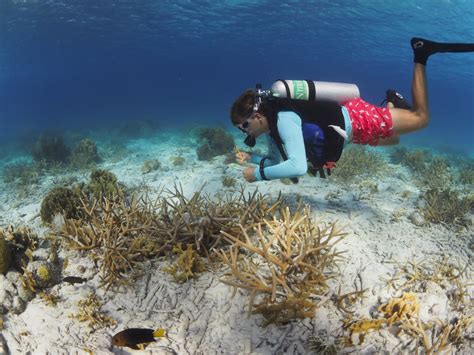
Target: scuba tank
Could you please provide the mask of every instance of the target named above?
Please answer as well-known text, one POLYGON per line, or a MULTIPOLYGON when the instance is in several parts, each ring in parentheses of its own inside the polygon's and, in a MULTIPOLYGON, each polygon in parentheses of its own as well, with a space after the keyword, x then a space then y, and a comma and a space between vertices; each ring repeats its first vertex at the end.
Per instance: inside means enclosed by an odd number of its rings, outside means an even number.
MULTIPOLYGON (((283 80, 279 79, 273 83, 270 90, 263 90, 260 83, 256 84, 255 95, 255 103, 253 109, 255 113, 258 109, 263 99, 274 98, 291 99, 311 101, 334 101, 341 104, 350 99, 360 97, 360 91, 356 84, 305 80, 283 80)), ((256 144, 255 137, 247 136, 244 143, 253 148, 256 144)))
POLYGON ((350 99, 360 97, 359 88, 355 84, 331 82, 304 80, 278 80, 273 83, 270 91, 272 96, 282 98, 286 98, 311 101, 335 101, 341 104, 350 99))

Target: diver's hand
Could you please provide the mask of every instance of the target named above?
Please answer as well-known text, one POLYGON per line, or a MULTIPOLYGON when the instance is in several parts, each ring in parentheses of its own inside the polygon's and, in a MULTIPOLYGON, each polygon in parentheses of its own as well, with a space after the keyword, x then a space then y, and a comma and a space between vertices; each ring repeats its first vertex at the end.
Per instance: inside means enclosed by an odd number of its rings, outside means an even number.
POLYGON ((243 176, 247 182, 255 182, 256 180, 254 173, 255 175, 255 168, 253 167, 249 167, 243 170, 243 176))
POLYGON ((246 152, 238 151, 235 155, 236 161, 238 164, 243 165, 247 163, 251 158, 251 156, 250 154, 246 152))

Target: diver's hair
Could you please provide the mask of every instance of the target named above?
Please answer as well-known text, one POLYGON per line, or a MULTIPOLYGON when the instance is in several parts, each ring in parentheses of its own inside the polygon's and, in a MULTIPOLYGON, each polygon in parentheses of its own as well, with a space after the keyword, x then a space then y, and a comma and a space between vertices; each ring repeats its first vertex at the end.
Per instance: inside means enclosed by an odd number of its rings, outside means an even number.
MULTIPOLYGON (((251 89, 247 89, 235 100, 231 107, 230 116, 232 124, 236 125, 241 123, 252 114, 255 101, 255 91, 251 89)), ((257 112, 262 114, 268 117, 271 111, 269 106, 264 99, 257 112)))

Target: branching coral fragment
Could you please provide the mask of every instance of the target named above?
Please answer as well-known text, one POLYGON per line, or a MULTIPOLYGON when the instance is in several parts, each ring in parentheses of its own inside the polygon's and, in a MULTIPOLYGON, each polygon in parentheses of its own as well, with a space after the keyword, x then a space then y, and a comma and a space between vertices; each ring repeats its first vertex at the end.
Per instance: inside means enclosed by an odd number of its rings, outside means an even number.
POLYGON ((419 311, 419 304, 414 294, 410 293, 403 293, 402 297, 390 299, 387 303, 380 306, 378 310, 384 317, 384 319, 364 319, 350 325, 349 328, 353 333, 362 332, 364 333, 371 329, 379 329, 385 325, 391 325, 395 322, 407 319, 410 319, 417 316, 419 311))
POLYGON ((280 212, 281 218, 264 219, 251 230, 255 235, 256 242, 252 237, 248 228, 240 224, 241 238, 225 232, 221 232, 233 245, 228 252, 220 251, 219 255, 223 263, 228 266, 229 270, 221 280, 225 284, 238 288, 248 289, 250 293, 249 311, 253 309, 252 313, 261 313, 267 320, 267 324, 275 322, 280 323, 295 318, 302 318, 314 315, 316 305, 311 299, 312 295, 322 294, 327 287, 326 281, 336 275, 327 271, 335 263, 342 253, 333 250, 334 246, 346 235, 333 224, 321 228, 314 225, 310 217, 310 208, 299 209, 293 216, 287 208, 280 212), (259 304, 253 305, 257 296, 262 296, 263 300, 259 304), (245 251, 251 257, 241 257, 240 251, 245 251))
POLYGON ((397 290, 407 290, 411 288, 417 288, 427 282, 433 282, 444 288, 450 287, 448 297, 455 309, 460 310, 465 306, 468 296, 467 287, 473 285, 467 280, 472 280, 472 276, 468 271, 468 264, 463 266, 459 262, 455 263, 446 254, 435 259, 417 261, 413 260, 405 263, 395 262, 397 269, 392 277, 383 280, 387 287, 397 290))
POLYGON ((173 248, 173 252, 177 253, 178 257, 176 261, 171 265, 165 268, 164 267, 164 271, 169 273, 174 277, 175 281, 180 282, 186 282, 189 278, 196 277, 198 273, 202 272, 206 269, 204 265, 197 254, 193 249, 191 244, 188 244, 187 248, 184 251, 180 243, 173 248))
POLYGON ((437 354, 443 351, 449 351, 451 347, 461 344, 463 341, 466 330, 474 320, 474 317, 463 316, 448 324, 442 322, 437 326, 436 324, 428 325, 424 325, 419 318, 404 319, 401 324, 401 328, 414 337, 423 347, 426 354, 437 354))
POLYGON ((349 326, 349 330, 353 333, 359 333, 363 334, 371 330, 376 330, 386 326, 396 325, 400 329, 404 331, 413 338, 416 342, 415 348, 412 352, 418 353, 418 347, 422 346, 425 354, 435 354, 448 350, 453 346, 458 346, 463 343, 468 328, 474 321, 474 317, 470 317, 462 315, 458 318, 453 319, 448 325, 440 320, 430 324, 426 324, 420 320, 420 306, 414 293, 405 293, 399 298, 392 298, 386 303, 380 306, 378 310, 385 318, 375 319, 363 319, 354 323, 349 326))
POLYGON ((70 318, 76 319, 82 322, 87 322, 90 327, 94 330, 111 326, 115 325, 116 321, 110 317, 104 314, 101 310, 102 304, 99 299, 94 293, 90 293, 85 300, 81 300, 77 303, 80 309, 78 313, 70 316, 70 318))
POLYGON ((195 246, 195 252, 202 256, 209 256, 212 249, 228 245, 220 231, 224 231, 239 236, 239 223, 252 224, 264 217, 271 215, 282 203, 281 196, 275 201, 270 201, 266 195, 261 195, 257 191, 246 195, 242 188, 239 195, 219 195, 216 202, 198 191, 189 198, 176 185, 174 190, 159 191, 157 198, 152 200, 147 193, 128 196, 121 194, 109 196, 103 195, 99 200, 92 194, 82 194, 80 211, 82 218, 66 220, 62 229, 61 236, 69 248, 90 251, 89 255, 97 262, 101 270, 104 285, 108 288, 115 284, 130 283, 130 276, 138 275, 144 261, 170 253, 176 244, 195 246))

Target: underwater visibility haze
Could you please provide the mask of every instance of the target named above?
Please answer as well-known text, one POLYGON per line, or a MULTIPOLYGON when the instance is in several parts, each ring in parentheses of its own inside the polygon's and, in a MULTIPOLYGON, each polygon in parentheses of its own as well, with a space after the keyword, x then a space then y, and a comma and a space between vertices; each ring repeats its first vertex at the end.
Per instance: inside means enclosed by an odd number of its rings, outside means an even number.
MULTIPOLYGON (((0 0, 0 354, 88 353, 117 354, 144 347, 152 354, 327 354, 474 353, 474 266, 474 53, 432 53, 426 67, 431 121, 426 128, 401 136, 401 145, 385 147, 362 146, 401 130, 401 122, 422 125, 425 117, 422 103, 416 111, 392 110, 397 126, 391 131, 388 109, 372 108, 353 96, 343 105, 325 101, 271 100, 278 112, 277 131, 267 148, 262 138, 277 120, 263 110, 244 121, 254 104, 252 91, 234 118, 239 131, 230 121, 230 106, 245 89, 268 88, 278 79, 355 83, 363 100, 381 106, 388 89, 394 89, 410 101, 415 56, 409 42, 412 37, 422 37, 415 52, 417 63, 422 63, 427 53, 447 47, 428 41, 474 43, 474 9, 473 0, 337 0, 279 1, 261 0, 0 0), (343 135, 352 136, 352 144, 344 145, 343 135), (257 137, 253 149, 243 143, 257 137), (275 160, 286 152, 291 159, 275 160)), ((424 64, 417 64, 416 73, 422 78, 424 64)))
MULTIPOLYGON (((119 125, 124 122, 145 119, 155 121, 161 127, 198 123, 229 126, 229 106, 241 91, 261 82, 267 89, 276 79, 306 79, 354 83, 359 86, 363 99, 380 104, 388 88, 396 89, 409 99, 413 62, 409 39, 414 36, 449 42, 474 42, 474 7, 469 0, 345 1, 289 1, 283 2, 242 0, 230 1, 76 1, 0 0, 0 116, 2 141, 10 139, 25 130, 54 128, 67 130, 71 128, 92 129, 119 125)), ((469 53, 452 55, 439 54, 431 58, 427 69, 432 119, 429 128, 403 138, 406 142, 449 146, 472 154, 474 78, 474 56, 469 53)))

